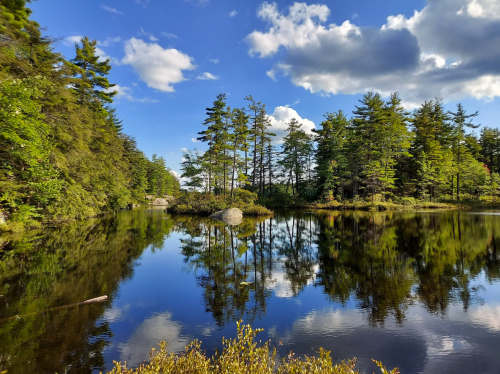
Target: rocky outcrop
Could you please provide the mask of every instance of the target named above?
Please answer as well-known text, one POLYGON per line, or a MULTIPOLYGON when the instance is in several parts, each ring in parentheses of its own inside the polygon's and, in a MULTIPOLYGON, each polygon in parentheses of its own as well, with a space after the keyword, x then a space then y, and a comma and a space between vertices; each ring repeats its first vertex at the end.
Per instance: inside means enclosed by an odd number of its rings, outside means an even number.
POLYGON ((155 198, 155 196, 153 195, 146 195, 145 198, 147 200, 154 200, 155 198))
POLYGON ((165 195, 162 197, 166 200, 170 203, 170 202, 174 202, 176 200, 174 196, 166 195, 165 195))
POLYGON ((0 211, 0 225, 3 224, 5 224, 8 218, 8 214, 5 212, 0 211))
POLYGON ((129 210, 140 207, 140 204, 132 204, 132 203, 127 206, 127 207, 129 210))
POLYGON ((229 208, 231 209, 226 209, 216 212, 209 217, 223 222, 229 225, 235 226, 240 224, 242 222, 243 218, 243 213, 240 209, 236 208, 229 208))
POLYGON ((155 199, 148 204, 162 206, 166 206, 168 205, 168 201, 166 199, 162 198, 157 198, 155 199))

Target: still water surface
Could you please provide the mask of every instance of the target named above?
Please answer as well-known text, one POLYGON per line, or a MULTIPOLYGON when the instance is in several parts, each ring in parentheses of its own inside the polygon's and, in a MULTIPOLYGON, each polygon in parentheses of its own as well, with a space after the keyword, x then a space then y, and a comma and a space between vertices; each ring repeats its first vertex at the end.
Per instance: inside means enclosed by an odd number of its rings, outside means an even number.
POLYGON ((169 341, 169 349, 179 353, 192 339, 200 339, 208 353, 221 346, 221 337, 234 337, 238 318, 265 329, 260 336, 283 344, 277 351, 282 357, 292 349, 298 355, 314 354, 320 346, 332 351, 334 360, 357 357, 359 366, 369 374, 376 370, 370 359, 375 357, 389 367, 399 366, 403 373, 500 373, 500 215, 463 212, 431 213, 279 212, 272 219, 245 219, 240 226, 231 227, 210 219, 191 216, 170 216, 161 210, 124 211, 116 215, 68 225, 4 246, 0 266, 0 368, 9 374, 28 373, 89 373, 112 368, 113 360, 127 361, 131 367, 146 359, 151 348, 163 339, 169 341), (102 295, 110 296, 105 303, 43 311, 93 298, 102 295), (18 315, 22 318, 5 319, 18 315))

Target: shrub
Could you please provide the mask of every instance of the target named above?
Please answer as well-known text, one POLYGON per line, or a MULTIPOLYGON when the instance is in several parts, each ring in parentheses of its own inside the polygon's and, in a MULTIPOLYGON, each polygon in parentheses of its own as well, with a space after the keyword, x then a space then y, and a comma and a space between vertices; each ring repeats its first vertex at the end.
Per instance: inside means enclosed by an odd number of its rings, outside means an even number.
POLYGON ((218 211, 229 208, 240 208, 245 215, 271 215, 273 212, 261 206, 254 203, 257 198, 257 195, 249 191, 237 189, 232 200, 229 195, 225 196, 216 196, 205 193, 193 192, 182 195, 176 202, 174 206, 167 208, 170 212, 182 214, 189 214, 210 215, 218 211))
MULTIPOLYGON (((116 363, 114 369, 107 374, 142 374, 175 373, 209 374, 224 373, 245 373, 260 374, 267 373, 290 374, 294 373, 337 374, 358 374, 355 364, 355 359, 337 363, 333 363, 330 352, 320 348, 318 357, 306 356, 302 358, 297 358, 291 352, 279 362, 276 358, 276 346, 270 353, 271 341, 260 344, 255 341, 256 335, 264 329, 253 330, 249 325, 241 325, 241 320, 237 324, 237 337, 233 339, 223 339, 223 349, 210 358, 201 349, 201 342, 196 340, 185 347, 185 351, 179 355, 167 352, 165 341, 160 342, 160 351, 153 349, 150 355, 150 361, 134 369, 127 369, 126 364, 116 363)), ((391 371, 387 371, 380 362, 374 361, 384 374, 399 374, 397 367, 391 371)))

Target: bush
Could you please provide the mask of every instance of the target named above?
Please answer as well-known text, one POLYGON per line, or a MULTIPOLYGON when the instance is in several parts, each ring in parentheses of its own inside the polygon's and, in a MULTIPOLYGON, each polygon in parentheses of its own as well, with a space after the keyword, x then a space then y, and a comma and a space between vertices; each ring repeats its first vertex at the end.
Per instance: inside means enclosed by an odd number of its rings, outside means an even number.
POLYGON ((394 203, 406 206, 412 206, 417 205, 418 201, 415 198, 411 197, 397 197, 394 199, 394 203))
POLYGON ((205 193, 193 192, 182 195, 176 202, 176 204, 168 208, 171 213, 187 214, 210 215, 218 211, 229 208, 240 208, 245 215, 270 215, 274 213, 266 208, 254 203, 257 198, 257 195, 249 191, 239 189, 235 190, 233 200, 229 195, 225 196, 216 196, 205 193))
MULTIPOLYGON (((160 342, 160 351, 153 349, 151 353, 149 362, 141 365, 135 369, 127 369, 126 364, 116 363, 114 369, 107 374, 142 374, 175 373, 209 374, 224 373, 250 373, 254 374, 271 373, 283 374, 287 373, 346 374, 358 374, 355 364, 355 359, 341 362, 334 364, 329 351, 320 348, 318 357, 306 356, 302 358, 295 358, 294 354, 290 352, 286 357, 279 361, 276 358, 276 347, 270 352, 271 340, 261 345, 255 341, 256 335, 264 329, 253 330, 249 325, 241 325, 241 320, 237 324, 237 337, 233 339, 223 339, 223 349, 210 358, 201 349, 201 343, 197 339, 185 347, 185 351, 179 355, 167 352, 165 341, 160 342)), ((400 370, 396 368, 389 372, 383 366, 380 362, 374 361, 384 374, 398 374, 400 370)))

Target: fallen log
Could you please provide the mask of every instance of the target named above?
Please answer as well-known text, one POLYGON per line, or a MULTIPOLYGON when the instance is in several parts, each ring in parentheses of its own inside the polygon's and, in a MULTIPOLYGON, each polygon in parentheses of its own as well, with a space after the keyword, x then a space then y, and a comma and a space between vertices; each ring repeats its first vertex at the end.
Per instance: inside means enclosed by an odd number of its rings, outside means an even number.
POLYGON ((6 322, 13 319, 20 319, 24 317, 27 317, 42 313, 49 312, 61 309, 73 307, 77 306, 82 305, 97 303, 106 301, 109 297, 106 295, 91 299, 82 302, 61 306, 43 310, 41 311, 30 313, 22 315, 17 315, 10 317, 2 319, 0 319, 0 324, 4 322, 6 322))

